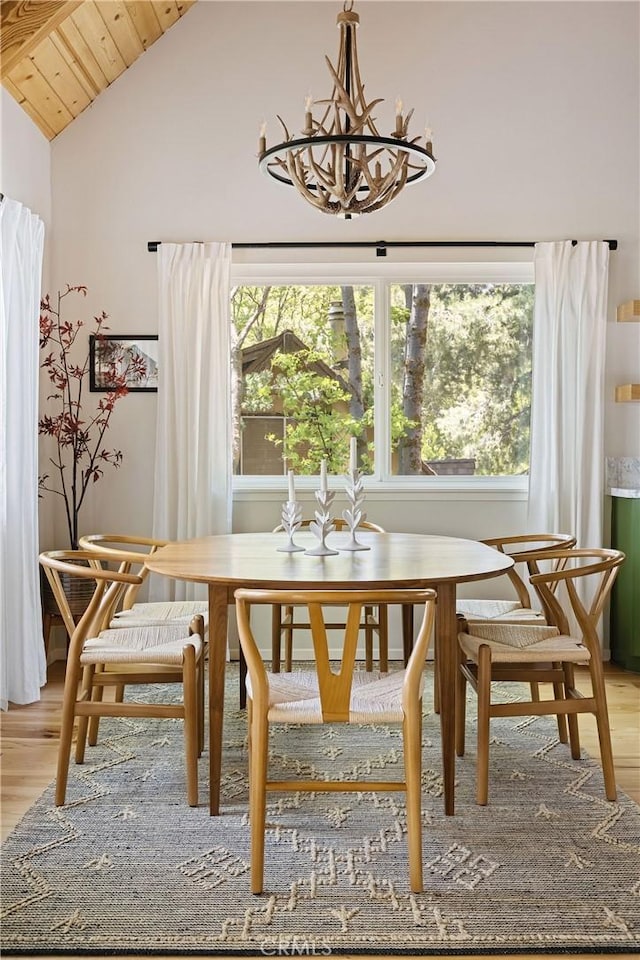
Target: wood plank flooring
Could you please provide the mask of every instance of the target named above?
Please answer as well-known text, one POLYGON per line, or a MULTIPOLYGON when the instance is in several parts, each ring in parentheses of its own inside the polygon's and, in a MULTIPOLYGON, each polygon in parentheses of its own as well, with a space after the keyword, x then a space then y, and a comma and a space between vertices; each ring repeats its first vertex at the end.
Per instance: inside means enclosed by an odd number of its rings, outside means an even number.
MULTIPOLYGON (((41 702, 25 706, 12 706, 3 716, 0 742, 2 763, 0 827, 3 840, 28 809, 53 779, 55 774, 63 682, 63 664, 57 663, 50 668, 49 681, 42 691, 41 702)), ((640 804, 640 676, 609 665, 606 669, 607 687, 617 783, 618 787, 640 804)), ((600 754, 595 723, 590 716, 582 715, 580 719, 581 742, 588 753, 595 757, 600 754)), ((588 678, 583 674, 578 685, 586 694, 589 690, 588 678)), ((618 959, 632 956, 617 954, 618 959)), ((520 960, 528 960, 528 956, 521 955, 520 960)), ((386 960, 379 955, 375 960, 386 960)), ((471 960, 461 956, 458 960, 471 960)))

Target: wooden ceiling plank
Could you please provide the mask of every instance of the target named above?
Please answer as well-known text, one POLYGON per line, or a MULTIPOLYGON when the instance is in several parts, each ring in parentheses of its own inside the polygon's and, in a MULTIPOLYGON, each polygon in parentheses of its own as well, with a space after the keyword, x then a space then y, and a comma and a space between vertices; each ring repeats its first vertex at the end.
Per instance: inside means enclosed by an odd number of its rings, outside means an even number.
POLYGON ((72 120, 73 116, 30 59, 26 58, 14 68, 9 77, 21 93, 43 118, 56 135, 72 120))
POLYGON ((151 5, 155 12, 163 31, 164 32, 180 18, 180 12, 175 0, 151 0, 151 5))
POLYGON ((110 35, 127 67, 131 65, 145 50, 136 31, 123 0, 102 0, 97 6, 98 13, 103 20, 110 35))
POLYGON ((79 70, 83 72, 87 80, 96 91, 95 95, 108 87, 109 81, 92 52, 87 42, 74 22, 72 18, 68 18, 57 30, 57 36, 69 52, 72 59, 76 64, 79 70))
MULTIPOLYGON (((53 45, 88 97, 89 101, 93 101, 100 91, 107 85, 106 78, 103 77, 103 84, 102 88, 98 87, 91 75, 83 63, 79 62, 78 58, 67 42, 66 37, 58 30, 51 34, 50 38, 53 45)), ((96 63, 95 69, 99 70, 96 63)))
POLYGON ((20 61, 29 55, 42 40, 74 11, 80 6, 83 0, 4 0, 0 8, 0 60, 3 75, 9 74, 20 61))
POLYGON ((74 118, 88 106, 92 99, 87 93, 66 61, 62 56, 50 38, 46 38, 33 52, 30 58, 40 72, 60 98, 74 118))
POLYGON ((163 33, 163 31, 153 7, 147 0, 125 0, 125 5, 135 29, 145 50, 157 40, 163 33))
POLYGON ((23 94, 7 76, 4 76, 2 82, 3 86, 11 95, 36 125, 48 140, 52 140, 55 136, 55 132, 38 112, 30 103, 23 94))
POLYGON ((176 6, 177 5, 180 17, 181 17, 187 12, 189 8, 195 4, 196 0, 177 0, 176 6))
POLYGON ((126 69, 126 65, 102 19, 93 0, 84 0, 83 4, 72 13, 72 19, 110 84, 126 69))

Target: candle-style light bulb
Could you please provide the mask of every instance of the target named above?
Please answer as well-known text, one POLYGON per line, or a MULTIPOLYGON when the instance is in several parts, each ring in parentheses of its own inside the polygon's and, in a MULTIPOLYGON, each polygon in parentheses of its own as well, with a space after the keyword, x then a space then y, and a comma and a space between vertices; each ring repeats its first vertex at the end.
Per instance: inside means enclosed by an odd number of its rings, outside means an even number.
POLYGON ((262 155, 266 150, 266 128, 267 126, 266 121, 263 121, 260 126, 259 133, 259 154, 262 155))
POLYGON ((313 129, 311 108, 313 103, 313 99, 311 94, 307 94, 305 98, 304 104, 305 110, 305 132, 309 135, 311 134, 313 129))
POLYGON ((426 148, 430 153, 432 150, 432 145, 433 131, 431 127, 427 125, 425 129, 425 136, 426 148))

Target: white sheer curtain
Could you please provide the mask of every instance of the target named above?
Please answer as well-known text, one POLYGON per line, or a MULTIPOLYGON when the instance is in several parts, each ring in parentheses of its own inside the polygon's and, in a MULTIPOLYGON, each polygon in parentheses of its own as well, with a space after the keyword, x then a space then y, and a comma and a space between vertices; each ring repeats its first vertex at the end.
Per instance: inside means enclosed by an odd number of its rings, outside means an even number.
POLYGON ((609 249, 606 241, 572 242, 537 243, 535 253, 535 293, 530 477, 529 488, 528 527, 531 531, 573 533, 581 547, 602 547, 603 531, 604 456, 603 449, 604 380, 609 249))
POLYGON ((40 700, 40 687, 47 682, 39 588, 38 558, 38 445, 39 314, 44 237, 44 223, 20 203, 5 197, 0 204, 0 616, 0 707, 6 711, 9 700, 20 705, 40 700))
MULTIPOLYGON (((232 425, 229 317, 231 247, 229 243, 177 244, 162 243, 159 248, 159 376, 153 531, 155 537, 178 540, 231 531, 232 503, 232 425)), ((155 577, 150 594, 159 599, 190 599, 203 597, 203 588, 195 584, 173 583, 165 578, 155 577)))

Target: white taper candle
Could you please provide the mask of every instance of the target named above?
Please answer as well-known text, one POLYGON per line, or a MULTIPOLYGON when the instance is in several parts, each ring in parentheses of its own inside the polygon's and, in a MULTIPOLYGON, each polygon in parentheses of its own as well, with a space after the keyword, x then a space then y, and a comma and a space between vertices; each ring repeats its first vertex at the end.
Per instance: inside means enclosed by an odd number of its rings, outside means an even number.
POLYGON ((288 470, 288 498, 289 502, 295 502, 295 493, 294 478, 294 474, 293 470, 288 470))
POLYGON ((327 468, 326 459, 323 458, 321 461, 320 470, 320 492, 327 492, 327 468))
POLYGON ((357 468, 357 438, 353 435, 350 440, 350 452, 349 469, 352 474, 357 468))

